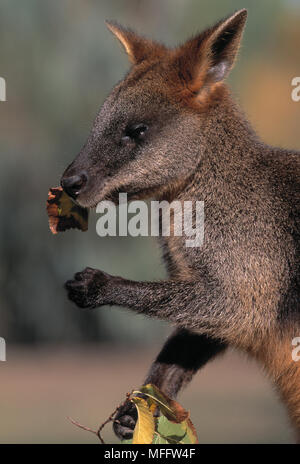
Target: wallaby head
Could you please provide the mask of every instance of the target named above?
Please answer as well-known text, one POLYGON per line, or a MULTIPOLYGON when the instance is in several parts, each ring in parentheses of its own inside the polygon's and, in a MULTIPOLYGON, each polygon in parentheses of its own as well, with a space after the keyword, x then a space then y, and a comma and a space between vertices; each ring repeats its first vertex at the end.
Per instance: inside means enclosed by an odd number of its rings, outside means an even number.
POLYGON ((201 152, 198 139, 193 136, 201 130, 201 123, 209 117, 210 107, 226 95, 223 82, 233 65, 237 54, 247 16, 247 10, 241 10, 174 49, 170 49, 158 43, 139 36, 135 33, 114 23, 107 23, 108 27, 124 46, 132 65, 128 75, 113 90, 104 103, 98 114, 86 143, 72 164, 65 171, 61 181, 63 188, 83 206, 88 207, 94 206, 103 199, 114 199, 118 191, 127 192, 129 198, 141 198, 152 195, 191 175, 197 166, 201 152))

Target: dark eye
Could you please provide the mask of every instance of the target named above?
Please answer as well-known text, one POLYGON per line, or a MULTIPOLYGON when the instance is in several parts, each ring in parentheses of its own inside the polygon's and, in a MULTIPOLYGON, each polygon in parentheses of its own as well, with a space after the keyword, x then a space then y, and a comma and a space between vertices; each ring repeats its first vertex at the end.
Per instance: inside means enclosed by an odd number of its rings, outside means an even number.
POLYGON ((127 139, 128 138, 135 141, 142 141, 145 137, 145 135, 148 129, 148 127, 147 125, 142 123, 143 124, 138 124, 127 128, 125 133, 125 137, 123 137, 123 139, 127 139))

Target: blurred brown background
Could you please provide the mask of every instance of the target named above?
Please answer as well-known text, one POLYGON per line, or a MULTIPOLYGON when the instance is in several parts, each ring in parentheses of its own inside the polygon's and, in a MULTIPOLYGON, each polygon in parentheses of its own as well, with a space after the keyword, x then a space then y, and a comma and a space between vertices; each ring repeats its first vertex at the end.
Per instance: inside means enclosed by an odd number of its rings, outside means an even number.
MULTIPOLYGON (((0 248, 0 335, 7 341, 7 362, 0 362, 0 442, 34 443, 41 442, 96 442, 95 438, 68 423, 66 415, 94 428, 105 419, 131 388, 139 386, 150 364, 170 330, 167 324, 149 320, 117 308, 87 312, 78 310, 67 301, 62 285, 74 273, 87 265, 129 278, 149 280, 164 275, 159 249, 151 238, 99 238, 95 231, 96 215, 92 213, 88 233, 70 231, 55 237, 49 233, 45 205, 48 188, 57 185, 64 167, 75 157, 85 140, 96 112, 113 85, 120 80, 128 68, 127 60, 119 45, 105 27, 104 19, 115 19, 170 45, 174 45, 237 9, 247 7, 250 13, 239 60, 229 80, 233 91, 260 135, 270 144, 300 149, 299 128, 300 104, 291 100, 291 78, 300 75, 299 45, 300 41, 300 4, 298 0, 44 0, 2 0, 0 6, 0 74, 7 82, 7 102, 0 102, 0 135, 1 159, 0 182, 1 207, 0 248)), ((269 383, 254 364, 237 353, 229 353, 205 368, 181 397, 182 404, 190 409, 202 443, 288 443, 294 441, 286 416, 269 383)), ((108 427, 106 437, 108 442, 116 441, 108 427)))

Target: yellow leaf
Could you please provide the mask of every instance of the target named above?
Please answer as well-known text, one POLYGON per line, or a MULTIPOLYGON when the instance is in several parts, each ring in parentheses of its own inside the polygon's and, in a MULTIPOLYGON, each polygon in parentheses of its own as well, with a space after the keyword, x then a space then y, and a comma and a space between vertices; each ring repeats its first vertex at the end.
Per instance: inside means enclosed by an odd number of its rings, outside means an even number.
POLYGON ((136 397, 132 397, 131 399, 137 407, 138 415, 138 419, 134 431, 133 437, 132 444, 151 444, 154 436, 155 429, 155 425, 153 416, 149 408, 147 401, 142 398, 136 397))

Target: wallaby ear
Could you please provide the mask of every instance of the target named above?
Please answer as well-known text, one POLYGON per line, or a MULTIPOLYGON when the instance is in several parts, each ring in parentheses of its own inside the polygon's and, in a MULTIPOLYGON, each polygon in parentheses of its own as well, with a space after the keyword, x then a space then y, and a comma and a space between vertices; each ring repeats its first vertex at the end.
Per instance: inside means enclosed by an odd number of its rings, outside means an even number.
POLYGON ((202 86, 208 83, 214 83, 224 80, 233 66, 238 51, 247 17, 247 10, 243 9, 235 13, 227 19, 223 20, 218 23, 187 42, 177 50, 176 56, 177 66, 179 66, 180 76, 184 78, 189 88, 196 94, 202 86))
POLYGON ((109 30, 116 36, 123 46, 130 60, 134 64, 138 64, 147 59, 155 57, 155 56, 160 57, 167 50, 164 46, 158 43, 138 35, 133 31, 118 24, 116 22, 106 21, 106 24, 109 30))

